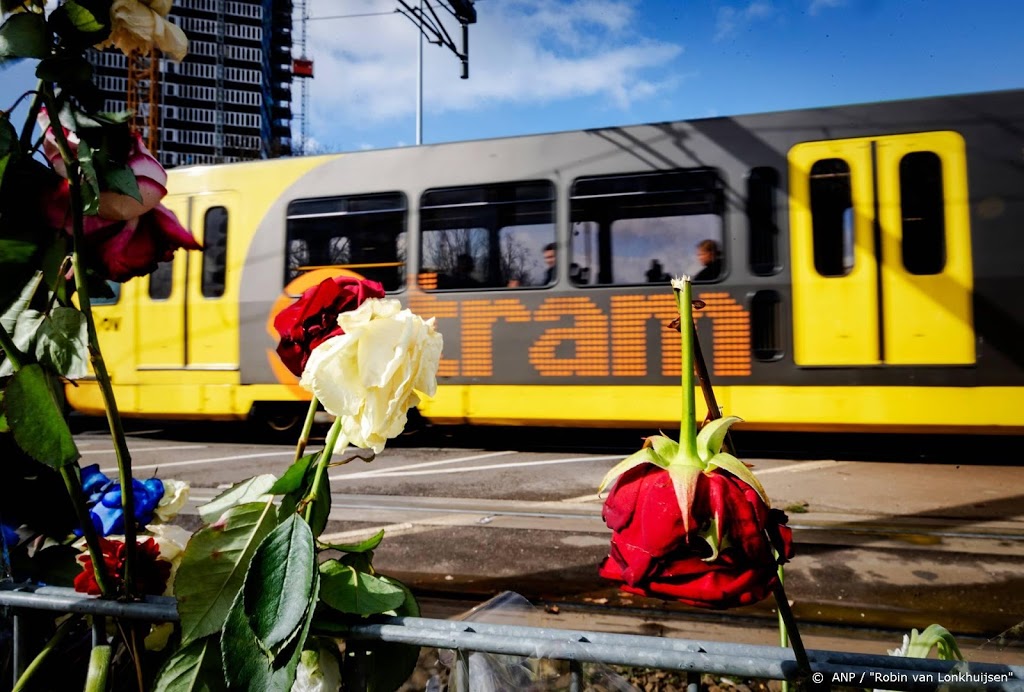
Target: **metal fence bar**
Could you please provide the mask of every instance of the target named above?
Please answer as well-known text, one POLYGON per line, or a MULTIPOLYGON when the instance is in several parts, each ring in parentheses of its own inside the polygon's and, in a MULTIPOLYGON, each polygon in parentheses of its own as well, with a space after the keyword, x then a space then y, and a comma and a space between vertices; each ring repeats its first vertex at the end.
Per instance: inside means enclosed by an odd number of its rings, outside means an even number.
POLYGON ((12 688, 26 668, 27 662, 27 657, 25 649, 24 624, 22 615, 16 610, 11 612, 12 626, 12 667, 13 673, 12 688))
POLYGON ((102 599, 77 592, 70 588, 62 587, 9 584, 2 584, 0 588, 0 606, 29 609, 79 613, 149 621, 165 622, 178 620, 176 601, 173 597, 146 596, 143 601, 128 603, 102 599))
MULTIPOLYGON (((474 651, 531 657, 686 671, 694 675, 688 680, 699 681, 699 673, 790 680, 795 679, 799 671, 791 650, 783 648, 556 629, 466 621, 384 617, 365 624, 332 627, 326 634, 357 640, 373 640, 456 650, 462 685, 468 685, 468 653, 474 651)), ((809 654, 815 674, 821 674, 826 684, 839 682, 864 687, 882 687, 893 690, 933 689, 940 684, 955 688, 1024 690, 1024 667, 989 663, 967 663, 813 650, 809 654)), ((158 621, 178 620, 174 598, 149 598, 145 602, 121 603, 87 596, 65 588, 0 585, 0 606, 158 621)))

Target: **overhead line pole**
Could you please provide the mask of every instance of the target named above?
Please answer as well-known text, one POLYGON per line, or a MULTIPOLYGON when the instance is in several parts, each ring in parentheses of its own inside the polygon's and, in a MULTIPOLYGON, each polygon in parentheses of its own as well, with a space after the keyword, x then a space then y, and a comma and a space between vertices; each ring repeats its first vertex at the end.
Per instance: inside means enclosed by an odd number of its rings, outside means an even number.
MULTIPOLYGON (((423 67, 423 51, 424 33, 420 30, 418 38, 418 63, 417 86, 416 134, 416 139, 415 144, 418 146, 422 144, 423 134, 423 84, 424 80, 423 67)), ((421 18, 423 14, 423 0, 420 0, 419 10, 421 18)))

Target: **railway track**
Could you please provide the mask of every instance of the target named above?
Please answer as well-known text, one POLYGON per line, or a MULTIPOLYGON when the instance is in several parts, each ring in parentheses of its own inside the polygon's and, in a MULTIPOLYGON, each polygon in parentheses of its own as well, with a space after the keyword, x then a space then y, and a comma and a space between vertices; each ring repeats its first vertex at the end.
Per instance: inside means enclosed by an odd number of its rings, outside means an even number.
MULTIPOLYGON (((601 518, 601 505, 596 495, 546 501, 333 493, 330 521, 322 539, 329 542, 352 542, 384 528, 387 535, 374 560, 380 570, 404 580, 424 601, 425 612, 438 617, 455 617, 502 591, 516 591, 538 606, 529 623, 547 626, 658 634, 692 639, 706 637, 753 643, 774 642, 776 622, 771 601, 725 613, 710 613, 623 594, 596 576, 596 566, 607 553, 608 533, 601 518)), ((805 625, 812 647, 878 653, 898 645, 904 632, 938 622, 958 634, 965 648, 978 651, 977 660, 1024 663, 1024 650, 1019 639, 998 643, 999 635, 1024 619, 1019 595, 1024 589, 1024 524, 1007 520, 812 512, 790 515, 798 556, 787 567, 787 586, 797 616, 805 625)))

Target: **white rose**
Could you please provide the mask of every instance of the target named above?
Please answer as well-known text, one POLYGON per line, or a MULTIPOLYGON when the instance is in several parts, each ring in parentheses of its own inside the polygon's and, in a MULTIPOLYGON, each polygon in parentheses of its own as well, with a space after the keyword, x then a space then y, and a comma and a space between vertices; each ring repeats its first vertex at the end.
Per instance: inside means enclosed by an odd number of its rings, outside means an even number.
POLYGON ((339 665, 335 655, 318 641, 314 640, 309 648, 302 651, 291 692, 337 692, 341 686, 341 674, 339 665))
POLYGON ((188 39, 180 28, 165 19, 172 6, 171 0, 114 0, 110 10, 111 30, 109 38, 96 47, 101 48, 115 46, 126 55, 130 55, 134 50, 146 55, 154 45, 165 54, 179 63, 186 56, 188 49, 188 39))
MULTIPOLYGON (((171 569, 163 595, 173 595, 174 582, 177 570, 181 562, 185 548, 191 537, 191 533, 179 526, 171 524, 151 524, 148 529, 155 539, 159 548, 159 557, 171 563, 171 569)), ((141 541, 145 539, 144 535, 140 537, 141 541)))
POLYGON ((187 482, 172 479, 162 480, 164 488, 164 493, 153 513, 161 522, 168 523, 177 515, 187 502, 191 488, 187 482))
POLYGON ((340 419, 342 435, 335 453, 341 453, 348 443, 380 453, 384 448, 387 440, 400 434, 405 427, 408 409, 420 403, 419 393, 432 397, 436 391, 436 375, 443 343, 442 336, 435 330, 433 318, 425 321, 407 309, 403 310, 398 300, 369 298, 354 310, 341 313, 337 321, 345 333, 327 340, 311 352, 299 384, 315 395, 327 411, 340 419))

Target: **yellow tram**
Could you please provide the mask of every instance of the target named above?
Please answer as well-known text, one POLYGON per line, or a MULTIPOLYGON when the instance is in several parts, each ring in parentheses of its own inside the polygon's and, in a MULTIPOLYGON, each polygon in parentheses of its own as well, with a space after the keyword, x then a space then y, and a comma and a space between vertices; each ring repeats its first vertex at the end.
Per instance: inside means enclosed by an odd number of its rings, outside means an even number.
MULTIPOLYGON (((95 312, 120 408, 126 417, 264 419, 283 425, 304 414, 306 395, 276 357, 272 317, 306 287, 340 271, 373 278, 423 316, 435 316, 445 339, 438 395, 419 411, 433 423, 657 426, 669 424, 678 411, 678 334, 664 326, 675 314, 669 275, 696 275, 695 295, 707 303, 697 323, 721 407, 751 428, 817 430, 933 430, 992 433, 1024 430, 1024 168, 1021 164, 1024 90, 685 121, 302 158, 174 169, 165 203, 206 247, 204 253, 179 253, 150 277, 130 282, 95 312)), ((68 387, 68 403, 79 412, 100 413, 103 405, 94 382, 68 387)))

